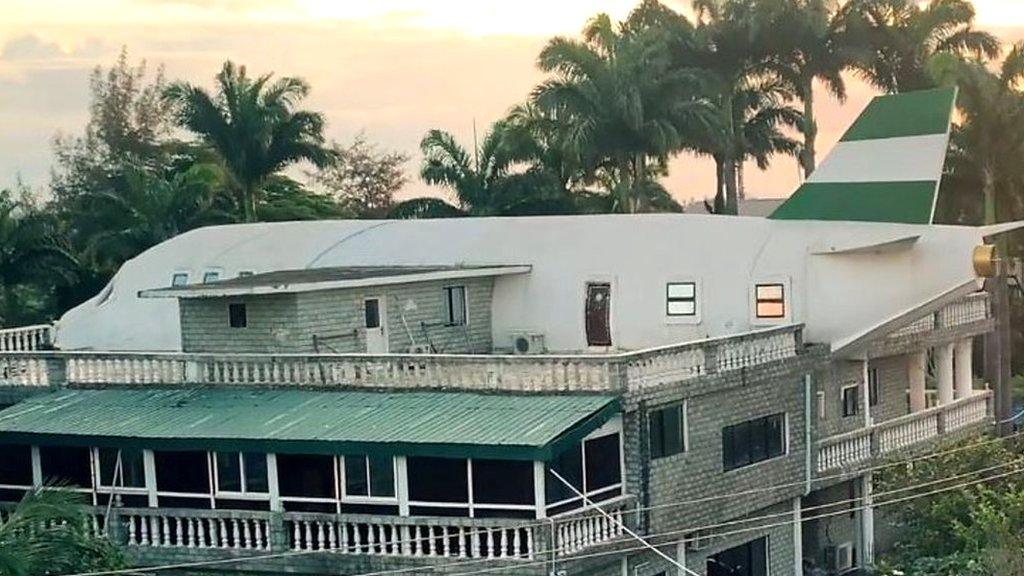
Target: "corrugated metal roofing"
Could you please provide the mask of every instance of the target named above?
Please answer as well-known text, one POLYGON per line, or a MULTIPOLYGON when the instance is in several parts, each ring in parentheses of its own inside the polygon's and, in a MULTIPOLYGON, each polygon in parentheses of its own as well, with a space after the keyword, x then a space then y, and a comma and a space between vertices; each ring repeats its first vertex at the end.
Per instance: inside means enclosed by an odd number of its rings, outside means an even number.
POLYGON ((147 447, 161 449, 209 449, 304 453, 371 453, 545 460, 598 427, 619 409, 615 397, 603 395, 504 395, 455 392, 395 392, 204 388, 200 389, 112 389, 64 390, 33 397, 0 412, 0 441, 45 444, 147 447))

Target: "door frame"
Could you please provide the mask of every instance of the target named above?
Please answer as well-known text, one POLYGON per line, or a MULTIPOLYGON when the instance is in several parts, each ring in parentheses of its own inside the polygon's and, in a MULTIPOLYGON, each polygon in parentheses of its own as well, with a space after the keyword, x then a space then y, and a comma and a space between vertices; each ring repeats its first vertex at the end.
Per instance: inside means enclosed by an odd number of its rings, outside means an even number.
POLYGON ((581 300, 579 308, 580 312, 578 324, 583 343, 583 349, 596 352, 605 352, 615 349, 616 344, 619 340, 615 318, 618 287, 618 283, 615 275, 601 274, 588 274, 583 277, 580 287, 581 300), (598 345, 590 345, 586 334, 586 315, 588 292, 588 287, 592 284, 608 284, 610 302, 608 310, 608 329, 611 342, 610 346, 598 345))
POLYGON ((372 354, 386 354, 390 352, 389 334, 388 330, 386 297, 383 295, 364 295, 362 298, 363 304, 362 308, 363 312, 363 327, 366 332, 364 335, 366 352, 372 354), (378 302, 378 319, 380 324, 381 336, 384 350, 371 352, 369 349, 369 329, 366 325, 366 301, 375 300, 378 302))

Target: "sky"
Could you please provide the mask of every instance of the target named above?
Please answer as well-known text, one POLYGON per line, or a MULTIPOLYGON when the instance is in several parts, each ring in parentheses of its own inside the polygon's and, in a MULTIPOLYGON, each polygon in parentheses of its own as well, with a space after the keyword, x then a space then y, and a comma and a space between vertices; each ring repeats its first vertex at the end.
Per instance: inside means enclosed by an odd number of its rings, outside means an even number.
MULTIPOLYGON (((601 11, 621 20, 636 3, 631 0, 277 0, 0 0, 0 189, 20 180, 41 190, 48 182, 55 134, 80 134, 87 119, 89 74, 97 65, 110 66, 124 45, 133 61, 145 59, 151 69, 162 64, 168 78, 209 85, 226 58, 247 66, 251 72, 301 76, 313 86, 305 106, 326 114, 328 137, 345 143, 361 132, 381 147, 409 153, 410 182, 400 196, 445 195, 417 180, 418 141, 429 128, 448 130, 470 146, 474 123, 481 134, 544 77, 535 67, 536 56, 551 35, 576 35, 590 16, 601 11)), ((665 185, 680 202, 713 195, 714 169, 709 161, 683 155, 673 159, 665 185)), ((826 152, 874 93, 869 87, 854 81, 844 105, 819 97, 820 150, 826 152)), ((1008 41, 1024 38, 1024 0, 975 0, 979 23, 1008 41)), ((764 173, 751 166, 745 170, 748 196, 786 197, 800 181, 795 159, 780 158, 764 173)), ((667 0, 666 4, 683 10, 689 0, 667 0)))

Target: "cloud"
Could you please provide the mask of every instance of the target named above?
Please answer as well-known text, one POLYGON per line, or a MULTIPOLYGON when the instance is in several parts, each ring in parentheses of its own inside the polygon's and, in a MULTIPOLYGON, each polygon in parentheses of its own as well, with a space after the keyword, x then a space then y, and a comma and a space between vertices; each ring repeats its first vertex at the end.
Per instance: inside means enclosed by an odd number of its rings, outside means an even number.
POLYGON ((44 40, 33 34, 27 34, 13 39, 7 42, 0 53, 0 59, 11 61, 42 60, 61 57, 66 55, 57 43, 44 40))

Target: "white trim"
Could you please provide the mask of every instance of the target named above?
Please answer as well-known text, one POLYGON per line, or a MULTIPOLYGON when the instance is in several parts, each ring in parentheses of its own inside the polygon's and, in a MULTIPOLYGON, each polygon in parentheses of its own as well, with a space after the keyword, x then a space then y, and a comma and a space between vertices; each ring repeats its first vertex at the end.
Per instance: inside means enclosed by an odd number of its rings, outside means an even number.
POLYGON ((943 165, 948 145, 948 133, 838 142, 809 178, 806 183, 869 183, 880 182, 937 181, 941 179, 943 165))
POLYGON ((527 265, 512 265, 449 270, 369 278, 354 280, 338 280, 275 285, 269 286, 190 288, 186 290, 176 290, 164 288, 142 290, 137 294, 141 298, 202 298, 231 296, 309 292, 335 289, 371 287, 442 280, 452 280, 524 274, 530 273, 532 266, 527 265))
POLYGON ((33 445, 31 448, 31 458, 32 472, 33 486, 38 487, 43 486, 43 479, 41 467, 41 458, 39 446, 33 445))
POLYGON ((158 507, 158 488, 156 478, 155 453, 152 449, 143 449, 143 455, 144 473, 146 481, 148 500, 148 507, 158 507))
POLYGON ((861 388, 862 384, 858 381, 857 383, 844 385, 840 387, 840 419, 854 417, 863 413, 863 401, 861 388), (857 412, 850 414, 845 414, 846 408, 846 390, 855 389, 858 391, 858 395, 856 406, 857 412))
POLYGON ((245 469, 245 453, 232 451, 224 452, 208 451, 209 465, 209 469, 212 476, 212 493, 215 498, 238 500, 243 500, 264 501, 270 499, 269 484, 269 477, 268 480, 268 492, 249 491, 247 484, 247 479, 245 469), (237 456, 239 468, 240 491, 222 490, 219 485, 219 465, 217 457, 218 454, 228 455, 233 454, 237 456))
POLYGON ((405 517, 409 516, 409 498, 408 469, 406 456, 395 456, 395 466, 396 470, 395 475, 395 488, 399 509, 399 515, 405 517))
POLYGON ((538 519, 547 519, 545 470, 546 464, 542 461, 533 461, 534 493, 534 499, 535 517, 538 519))
POLYGON ((397 457, 391 456, 392 474, 392 488, 393 496, 375 496, 371 495, 372 476, 369 469, 370 463, 368 454, 351 454, 347 456, 364 458, 365 462, 367 486, 367 496, 347 494, 347 474, 345 464, 345 455, 334 456, 338 462, 340 499, 342 503, 362 505, 384 505, 389 506, 400 505, 400 499, 398 493, 398 474, 397 457))
POLYGON ((276 453, 266 453, 267 467, 267 479, 270 507, 270 512, 279 512, 283 510, 281 501, 276 457, 276 453))

